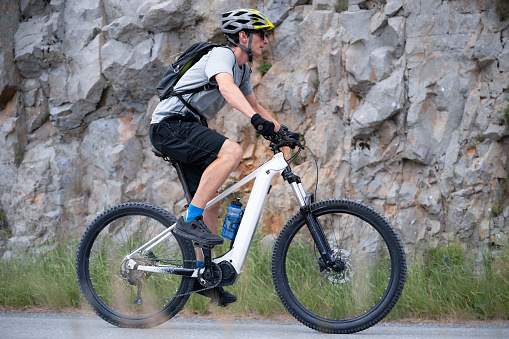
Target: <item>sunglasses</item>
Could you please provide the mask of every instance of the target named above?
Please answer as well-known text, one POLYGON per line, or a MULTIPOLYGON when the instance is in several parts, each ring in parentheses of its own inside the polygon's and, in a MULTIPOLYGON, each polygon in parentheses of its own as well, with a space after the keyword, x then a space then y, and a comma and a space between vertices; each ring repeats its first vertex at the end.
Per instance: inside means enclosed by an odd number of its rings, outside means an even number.
POLYGON ((260 31, 255 33, 259 34, 260 37, 263 42, 267 36, 268 35, 266 31, 260 31))

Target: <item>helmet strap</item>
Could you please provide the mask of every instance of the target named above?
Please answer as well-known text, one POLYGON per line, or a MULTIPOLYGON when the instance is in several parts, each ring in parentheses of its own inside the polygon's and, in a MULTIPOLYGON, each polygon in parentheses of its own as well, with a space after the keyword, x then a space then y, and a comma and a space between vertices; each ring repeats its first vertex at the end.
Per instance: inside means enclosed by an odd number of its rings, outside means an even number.
POLYGON ((251 32, 250 31, 248 47, 247 48, 240 44, 241 43, 236 43, 233 39, 226 34, 225 35, 226 39, 231 43, 238 47, 239 47, 245 51, 248 55, 249 61, 250 66, 252 63, 253 56, 252 55, 251 48, 253 33, 251 32))
POLYGON ((254 33, 250 32, 249 39, 248 47, 247 51, 249 60, 249 63, 252 64, 252 57, 251 46, 253 34, 254 33))

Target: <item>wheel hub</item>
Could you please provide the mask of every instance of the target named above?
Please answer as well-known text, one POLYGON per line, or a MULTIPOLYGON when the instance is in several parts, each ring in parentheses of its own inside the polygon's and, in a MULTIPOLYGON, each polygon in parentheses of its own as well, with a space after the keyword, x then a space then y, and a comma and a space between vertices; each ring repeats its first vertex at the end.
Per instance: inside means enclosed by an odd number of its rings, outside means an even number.
MULTIPOLYGON (((126 281, 132 285, 138 286, 139 282, 148 279, 152 274, 151 272, 136 270, 138 269, 132 269, 128 267, 129 259, 125 258, 121 265, 120 272, 122 279, 126 281)), ((130 259, 134 260, 137 265, 146 266, 156 266, 157 259, 152 252, 143 252, 134 254, 130 259)))
POLYGON ((351 254, 347 251, 343 249, 337 249, 333 251, 331 257, 334 261, 334 266, 325 268, 325 274, 329 280, 335 283, 344 283, 350 280, 353 276, 356 273, 351 264, 351 254))
POLYGON ((135 297, 133 303, 137 305, 143 305, 143 299, 141 296, 143 286, 141 282, 147 279, 153 274, 150 272, 142 271, 135 269, 129 268, 129 264, 130 260, 135 261, 137 265, 148 266, 155 266, 159 259, 151 252, 142 252, 133 254, 130 259, 126 258, 125 257, 121 265, 120 272, 122 279, 131 285, 136 286, 137 292, 135 297))

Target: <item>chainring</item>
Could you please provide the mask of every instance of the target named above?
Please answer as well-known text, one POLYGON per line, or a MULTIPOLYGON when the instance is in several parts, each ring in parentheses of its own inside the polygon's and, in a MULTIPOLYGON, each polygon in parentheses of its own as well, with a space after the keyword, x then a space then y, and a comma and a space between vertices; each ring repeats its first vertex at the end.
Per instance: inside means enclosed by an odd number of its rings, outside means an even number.
POLYGON ((219 284, 222 280, 222 271, 218 265, 214 263, 212 263, 212 278, 208 279, 204 276, 206 272, 205 273, 205 268, 204 264, 198 271, 198 274, 197 281, 206 289, 212 288, 218 286, 219 284))

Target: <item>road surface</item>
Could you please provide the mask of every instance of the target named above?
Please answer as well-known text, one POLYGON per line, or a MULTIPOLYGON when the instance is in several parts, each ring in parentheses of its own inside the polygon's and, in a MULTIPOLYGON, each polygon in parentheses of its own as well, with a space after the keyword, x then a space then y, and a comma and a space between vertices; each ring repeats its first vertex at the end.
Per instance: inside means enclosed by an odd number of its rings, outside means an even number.
POLYGON ((416 324, 382 323, 362 332, 348 335, 329 335, 317 332, 297 323, 247 320, 223 321, 177 317, 161 325, 151 329, 126 329, 113 326, 94 315, 85 315, 62 313, 38 313, 6 312, 0 311, 0 339, 52 339, 71 338, 102 339, 179 338, 193 339, 204 338, 280 338, 303 339, 326 338, 354 338, 411 339, 429 338, 438 339, 476 339, 480 338, 499 339, 509 339, 509 323, 483 324, 416 324))

